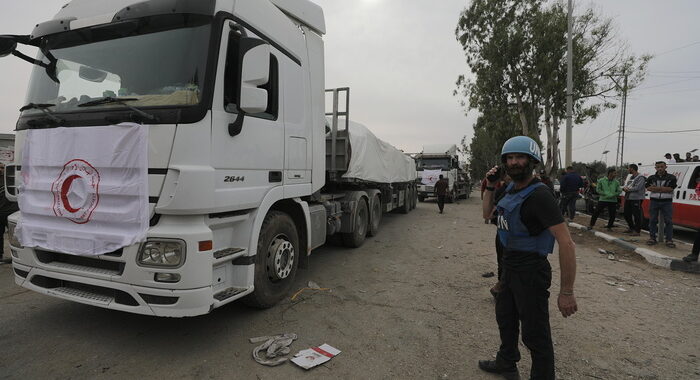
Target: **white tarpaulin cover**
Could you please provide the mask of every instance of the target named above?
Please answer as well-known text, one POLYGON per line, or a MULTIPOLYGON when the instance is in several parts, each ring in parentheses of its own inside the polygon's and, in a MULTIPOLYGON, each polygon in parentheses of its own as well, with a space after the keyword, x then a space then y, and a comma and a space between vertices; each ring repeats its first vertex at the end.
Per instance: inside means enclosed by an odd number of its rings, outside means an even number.
POLYGON ((422 170, 421 183, 424 185, 434 186, 439 179, 439 177, 442 173, 442 172, 441 168, 437 170, 422 170))
POLYGON ((144 239, 149 225, 148 184, 148 128, 141 125, 126 123, 115 126, 44 129, 28 131, 22 154, 22 175, 23 183, 20 187, 18 199, 21 215, 16 231, 20 243, 25 246, 78 255, 91 256, 109 253, 144 239))
POLYGON ((354 122, 350 122, 349 130, 351 150, 351 157, 348 170, 342 177, 351 178, 380 183, 393 183, 413 181, 417 178, 417 174, 414 160, 393 146, 379 139, 363 125, 354 122))

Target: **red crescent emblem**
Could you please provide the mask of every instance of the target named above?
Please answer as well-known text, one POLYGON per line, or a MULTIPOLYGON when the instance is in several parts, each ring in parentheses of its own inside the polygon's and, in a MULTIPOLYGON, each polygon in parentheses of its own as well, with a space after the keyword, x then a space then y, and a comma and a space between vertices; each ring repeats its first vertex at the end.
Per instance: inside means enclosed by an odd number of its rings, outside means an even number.
POLYGON ((66 210, 72 213, 76 213, 80 209, 73 208, 70 204, 68 197, 68 191, 70 190, 71 186, 75 180, 81 178, 80 176, 76 175, 72 175, 65 180, 61 188, 61 199, 66 210))
POLYGON ((75 159, 66 163, 58 177, 53 183, 51 187, 51 191, 54 197, 53 206, 53 211, 56 216, 65 218, 77 224, 87 224, 91 219, 92 215, 99 203, 99 190, 100 176, 98 170, 87 161, 79 159, 75 159), (79 182, 83 186, 78 186, 79 182))

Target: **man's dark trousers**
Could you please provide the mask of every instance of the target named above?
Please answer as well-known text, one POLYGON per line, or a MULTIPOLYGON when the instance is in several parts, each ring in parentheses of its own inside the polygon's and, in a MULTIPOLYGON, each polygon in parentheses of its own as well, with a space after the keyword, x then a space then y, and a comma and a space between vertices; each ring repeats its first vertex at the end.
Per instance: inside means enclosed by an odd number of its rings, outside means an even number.
POLYGON ((562 194, 561 200, 561 204, 562 214, 565 218, 568 214, 569 219, 573 219, 575 215, 576 201, 578 198, 578 192, 574 192, 570 193, 566 193, 562 194))
POLYGON ((593 227, 597 220, 603 209, 608 209, 609 218, 607 228, 613 228, 617 210, 617 202, 609 202, 599 201, 590 222, 590 226, 593 227))
POLYGON ((444 207, 446 195, 437 195, 437 198, 439 210, 442 214, 444 207))
POLYGON ((641 200, 625 200, 624 207, 624 216, 630 230, 638 233, 641 232, 642 217, 641 200))
POLYGON ((503 287, 496 299, 496 316, 500 332, 501 344, 497 357, 504 362, 514 364, 521 359, 518 347, 519 329, 519 324, 522 324, 522 341, 530 351, 532 359, 531 379, 555 379, 554 355, 549 318, 549 288, 551 284, 551 267, 545 257, 534 260, 528 260, 528 264, 509 265, 510 253, 505 253, 503 260, 503 287))

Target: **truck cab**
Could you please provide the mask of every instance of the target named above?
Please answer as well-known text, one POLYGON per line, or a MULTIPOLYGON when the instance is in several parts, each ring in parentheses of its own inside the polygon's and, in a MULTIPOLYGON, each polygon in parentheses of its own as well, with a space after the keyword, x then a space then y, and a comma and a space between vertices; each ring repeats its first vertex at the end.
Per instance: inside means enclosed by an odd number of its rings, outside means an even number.
MULTIPOLYGON (((147 126, 147 236, 146 240, 96 256, 78 256, 37 247, 24 247, 13 234, 12 254, 17 283, 34 291, 82 303, 143 314, 181 317, 201 314, 255 292, 256 260, 262 257, 271 265, 268 284, 258 283, 260 307, 274 302, 281 297, 266 297, 266 293, 289 286, 300 255, 309 251, 307 224, 308 206, 300 198, 317 192, 325 185, 324 47, 325 20, 321 8, 307 0, 74 0, 64 6, 53 19, 39 24, 27 36, 1 36, 2 55, 13 55, 34 64, 26 102, 17 124, 16 163, 6 169, 6 190, 12 200, 25 189, 27 174, 22 166, 23 152, 30 147, 35 155, 39 145, 25 146, 28 133, 60 128, 88 133, 90 126, 107 128, 127 123, 147 126), (269 251, 257 256, 258 242, 263 223, 272 223, 269 216, 271 210, 294 222, 296 237, 280 234, 269 251), (40 48, 36 59, 21 53, 23 44, 40 48), (299 251, 287 249, 293 243, 299 251)), ((76 225, 46 239, 81 239, 80 226, 76 225)), ((10 217, 10 232, 22 226, 21 212, 10 217)), ((93 218, 108 220, 114 216, 97 213, 93 218)), ((29 210, 20 197, 20 209, 29 210)))
POLYGON ((428 198, 437 196, 433 189, 441 174, 448 182, 448 193, 446 199, 449 202, 453 202, 460 198, 468 198, 470 191, 470 187, 467 174, 460 164, 456 145, 446 145, 428 145, 424 146, 422 152, 416 155, 416 165, 419 177, 421 182, 418 187, 418 199, 422 202, 428 198))

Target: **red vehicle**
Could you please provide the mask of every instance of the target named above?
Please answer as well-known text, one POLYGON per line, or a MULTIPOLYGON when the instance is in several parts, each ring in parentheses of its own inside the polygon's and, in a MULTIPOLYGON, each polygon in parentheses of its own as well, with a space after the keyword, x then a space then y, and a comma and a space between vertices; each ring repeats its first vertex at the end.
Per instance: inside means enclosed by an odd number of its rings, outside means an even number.
MULTIPOLYGON (((673 207, 673 224, 676 225, 700 230, 700 195, 696 190, 698 178, 700 177, 700 163, 696 162, 689 162, 685 163, 668 164, 667 172, 677 177, 677 186, 674 190, 673 207)), ((653 165, 645 165, 639 167, 639 173, 647 178, 656 172, 653 165)), ((645 221, 645 225, 649 218, 649 194, 648 191, 642 205, 645 221)))

